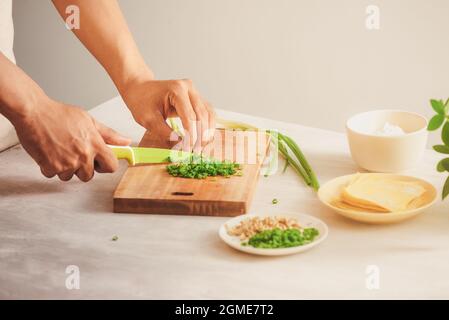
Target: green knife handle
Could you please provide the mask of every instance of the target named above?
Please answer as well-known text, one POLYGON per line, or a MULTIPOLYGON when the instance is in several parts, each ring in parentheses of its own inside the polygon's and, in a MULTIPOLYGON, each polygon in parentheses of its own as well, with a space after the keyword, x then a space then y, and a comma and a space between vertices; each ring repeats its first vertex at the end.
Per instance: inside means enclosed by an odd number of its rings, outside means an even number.
POLYGON ((117 159, 123 159, 128 161, 129 165, 135 165, 135 158, 133 150, 130 146, 120 146, 108 145, 111 149, 117 159))

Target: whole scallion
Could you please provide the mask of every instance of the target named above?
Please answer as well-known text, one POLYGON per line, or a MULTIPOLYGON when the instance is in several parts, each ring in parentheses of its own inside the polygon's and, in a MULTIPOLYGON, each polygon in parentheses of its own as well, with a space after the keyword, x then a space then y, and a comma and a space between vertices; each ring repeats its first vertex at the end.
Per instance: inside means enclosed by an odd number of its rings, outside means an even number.
MULTIPOLYGON (((314 190, 318 190, 320 185, 316 176, 305 156, 295 141, 291 138, 285 135, 278 133, 279 138, 281 142, 286 144, 288 148, 292 151, 296 158, 299 162, 300 166, 296 166, 303 169, 306 173, 306 175, 310 181, 310 185, 314 190)), ((295 163, 295 159, 293 159, 288 155, 288 151, 284 150, 280 152, 287 158, 287 164, 291 164, 295 163)))
MULTIPOLYGON (((315 173, 297 143, 290 137, 284 134, 275 131, 267 130, 267 131, 271 136, 271 142, 277 145, 279 151, 286 161, 286 165, 285 170, 287 166, 291 166, 302 178, 307 185, 311 187, 316 191, 319 189, 320 185, 315 173)), ((251 130, 259 130, 255 127, 241 122, 235 122, 227 120, 218 119, 218 122, 226 129, 251 130)))

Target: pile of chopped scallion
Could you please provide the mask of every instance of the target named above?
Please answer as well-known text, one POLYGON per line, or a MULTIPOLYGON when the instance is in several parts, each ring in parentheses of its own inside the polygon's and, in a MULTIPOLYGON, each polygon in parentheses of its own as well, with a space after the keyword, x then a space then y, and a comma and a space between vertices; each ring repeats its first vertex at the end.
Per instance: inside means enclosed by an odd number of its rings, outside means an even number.
POLYGON ((212 177, 219 176, 228 177, 241 174, 240 169, 240 165, 236 163, 225 161, 216 161, 207 159, 203 159, 202 156, 198 156, 198 158, 192 158, 182 162, 168 165, 167 168, 167 172, 171 175, 177 177, 189 178, 196 179, 204 179, 210 176, 212 177))
POLYGON ((262 231, 253 236, 246 242, 241 243, 244 246, 251 246, 257 248, 275 249, 276 248, 287 248, 305 245, 312 242, 319 235, 319 231, 315 228, 306 228, 301 230, 296 228, 291 228, 284 230, 278 228, 274 228, 274 229, 262 231))

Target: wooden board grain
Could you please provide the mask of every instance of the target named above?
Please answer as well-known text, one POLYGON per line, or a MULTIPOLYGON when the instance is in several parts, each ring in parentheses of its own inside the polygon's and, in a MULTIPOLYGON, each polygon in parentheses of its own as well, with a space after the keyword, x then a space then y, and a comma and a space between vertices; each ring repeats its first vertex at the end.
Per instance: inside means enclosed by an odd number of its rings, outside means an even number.
MULTIPOLYGON (((122 178, 114 194, 114 212, 121 213, 137 213, 160 214, 219 216, 236 216, 248 212, 260 173, 260 169, 269 147, 269 137, 263 132, 251 132, 216 130, 215 141, 206 148, 205 155, 221 160, 237 161, 242 164, 242 176, 221 177, 202 179, 189 179, 170 176, 166 170, 166 164, 158 164, 129 167, 122 178)), ((148 131, 144 136, 139 146, 168 148, 172 147, 174 143, 157 140, 148 131)))

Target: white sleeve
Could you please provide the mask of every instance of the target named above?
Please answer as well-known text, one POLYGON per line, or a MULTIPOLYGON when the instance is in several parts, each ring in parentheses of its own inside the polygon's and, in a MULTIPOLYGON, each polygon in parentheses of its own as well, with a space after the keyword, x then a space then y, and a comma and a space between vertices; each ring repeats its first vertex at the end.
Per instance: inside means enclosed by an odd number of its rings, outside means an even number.
MULTIPOLYGON (((13 51, 13 45, 14 31, 12 17, 12 0, 0 0, 0 51, 8 58, 15 63, 15 59, 13 51)), ((18 139, 14 129, 10 122, 4 117, 0 114, 0 152, 18 143, 18 139)))

